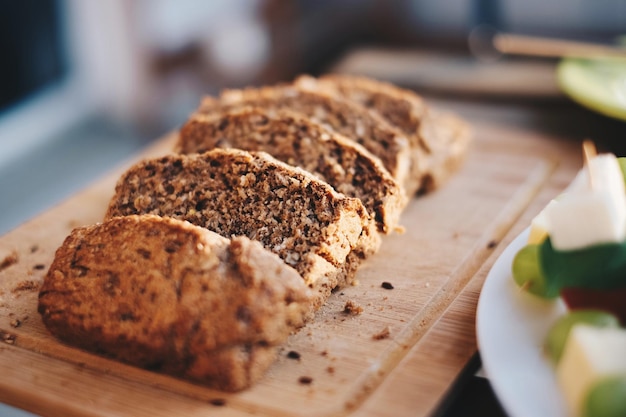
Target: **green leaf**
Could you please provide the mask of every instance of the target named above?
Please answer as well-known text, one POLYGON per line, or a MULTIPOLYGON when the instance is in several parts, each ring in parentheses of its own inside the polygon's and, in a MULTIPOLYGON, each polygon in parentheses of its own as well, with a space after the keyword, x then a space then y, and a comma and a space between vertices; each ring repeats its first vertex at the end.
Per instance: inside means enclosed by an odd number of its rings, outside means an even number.
POLYGON ((626 287, 626 242, 618 244, 603 244, 587 247, 579 250, 565 251, 554 250, 548 237, 541 245, 539 251, 539 259, 541 263, 541 269, 550 288, 566 288, 571 287, 597 289, 601 290, 626 287))

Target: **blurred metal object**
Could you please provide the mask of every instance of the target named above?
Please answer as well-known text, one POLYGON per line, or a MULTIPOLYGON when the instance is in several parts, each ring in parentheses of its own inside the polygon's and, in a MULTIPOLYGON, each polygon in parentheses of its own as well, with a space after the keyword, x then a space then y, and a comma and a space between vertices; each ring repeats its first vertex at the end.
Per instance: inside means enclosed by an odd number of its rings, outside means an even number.
POLYGON ((426 50, 364 47, 350 51, 328 70, 332 72, 359 74, 391 82, 426 93, 466 96, 495 97, 509 97, 517 99, 548 100, 557 100, 563 97, 556 80, 554 63, 540 60, 500 60, 488 61, 466 54, 457 54, 426 50))
POLYGON ((550 38, 521 35, 502 33, 497 33, 492 37, 493 47, 499 52, 505 54, 559 58, 566 57, 588 58, 603 57, 619 57, 626 58, 626 48, 617 46, 610 46, 593 43, 550 38))
POLYGON ((499 33, 495 27, 488 25, 479 25, 470 31, 468 38, 468 46, 470 51, 474 57, 483 62, 494 62, 500 60, 503 53, 494 47, 494 39, 499 33))

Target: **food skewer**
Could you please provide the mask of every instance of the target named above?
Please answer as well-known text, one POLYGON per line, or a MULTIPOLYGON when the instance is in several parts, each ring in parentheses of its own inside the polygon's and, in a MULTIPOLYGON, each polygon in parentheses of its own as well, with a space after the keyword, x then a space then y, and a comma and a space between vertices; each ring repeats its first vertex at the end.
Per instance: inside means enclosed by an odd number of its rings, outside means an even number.
POLYGON ((583 149, 584 165, 587 167, 588 171, 589 184, 591 189, 597 188, 597 184, 594 188, 594 182, 593 178, 594 178, 591 160, 592 159, 597 156, 597 150, 595 144, 590 139, 584 140, 582 145, 583 149))

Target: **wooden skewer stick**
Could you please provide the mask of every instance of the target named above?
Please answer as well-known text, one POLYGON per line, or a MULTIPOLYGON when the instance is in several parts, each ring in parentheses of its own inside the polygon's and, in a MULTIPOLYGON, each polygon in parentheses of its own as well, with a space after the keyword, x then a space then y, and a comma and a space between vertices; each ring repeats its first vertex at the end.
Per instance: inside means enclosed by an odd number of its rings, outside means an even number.
POLYGON ((586 42, 521 35, 506 33, 497 33, 493 38, 492 42, 495 49, 502 53, 532 56, 553 57, 579 57, 583 58, 596 57, 626 57, 626 48, 615 46, 608 46, 586 42))
POLYGON ((529 281, 525 281, 520 287, 519 285, 519 291, 522 292, 523 292, 529 289, 531 285, 530 279, 529 281))
POLYGON ((587 139, 583 141, 583 149, 584 163, 587 167, 590 187, 592 190, 597 187, 597 183, 594 188, 594 182, 593 178, 594 178, 591 160, 592 159, 597 156, 597 150, 593 141, 587 139))

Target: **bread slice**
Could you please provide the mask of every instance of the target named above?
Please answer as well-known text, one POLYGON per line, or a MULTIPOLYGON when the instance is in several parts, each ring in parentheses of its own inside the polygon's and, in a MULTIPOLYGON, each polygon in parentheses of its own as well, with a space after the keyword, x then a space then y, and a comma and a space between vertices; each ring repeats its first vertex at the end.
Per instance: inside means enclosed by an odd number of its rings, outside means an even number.
POLYGON ((434 110, 430 110, 420 123, 419 134, 429 146, 431 150, 427 172, 422 185, 422 191, 428 192, 441 187, 452 175, 458 171, 465 159, 472 137, 472 132, 466 121, 451 113, 434 110))
POLYGON ((298 273, 260 245, 244 237, 235 237, 231 241, 205 229, 182 221, 149 215, 112 218, 104 223, 74 229, 57 251, 40 291, 38 310, 51 333, 70 344, 110 356, 135 365, 194 380, 215 388, 233 391, 245 388, 259 378, 275 358, 276 346, 284 342, 292 331, 301 325, 310 313, 310 293, 298 273))
POLYGON ((409 178, 413 182, 406 186, 409 190, 429 191, 441 185, 460 166, 471 138, 469 127, 460 119, 451 115, 443 115, 431 109, 420 96, 412 91, 398 87, 392 84, 361 76, 334 74, 328 74, 316 79, 309 76, 300 76, 294 83, 301 87, 335 94, 363 105, 375 111, 391 124, 401 130, 408 138, 411 149, 411 166, 409 178))
POLYGON ((329 185, 303 170, 281 162, 263 152, 253 153, 235 149, 215 149, 202 154, 180 155, 174 154, 141 162, 131 168, 120 178, 105 218, 135 214, 153 214, 181 219, 206 228, 227 237, 243 235, 261 242, 265 247, 278 255, 301 274, 307 284, 318 292, 314 304, 317 309, 337 285, 344 285, 353 279, 357 261, 377 250, 380 244, 380 237, 360 200, 339 194, 329 185), (354 256, 347 257, 354 250, 354 256))
POLYGON ((407 201, 401 188, 376 157, 360 145, 298 113, 283 109, 273 110, 257 107, 251 108, 227 109, 222 112, 194 115, 182 127, 175 150, 184 153, 201 153, 218 147, 225 148, 237 148, 249 151, 263 151, 286 163, 298 166, 312 173, 332 186, 338 191, 348 196, 359 198, 376 221, 380 232, 388 233, 398 227, 400 215, 407 201))
POLYGON ((279 85, 267 87, 223 91, 219 98, 206 97, 202 102, 197 112, 205 114, 241 106, 254 106, 269 109, 289 109, 300 113, 358 143, 380 159, 385 167, 408 194, 413 190, 406 190, 406 185, 410 183, 409 179, 410 159, 410 146, 404 134, 390 124, 379 115, 359 104, 322 91, 308 90, 291 85, 279 85))

